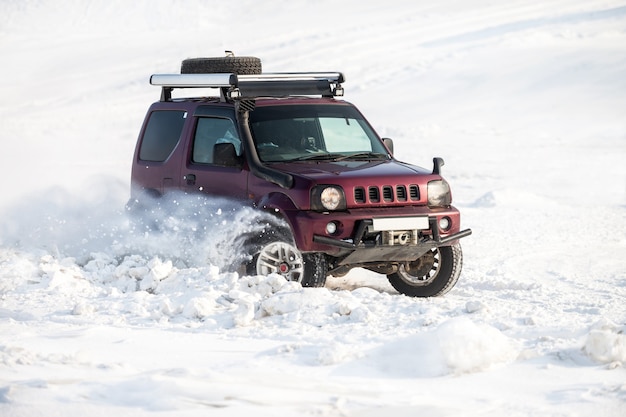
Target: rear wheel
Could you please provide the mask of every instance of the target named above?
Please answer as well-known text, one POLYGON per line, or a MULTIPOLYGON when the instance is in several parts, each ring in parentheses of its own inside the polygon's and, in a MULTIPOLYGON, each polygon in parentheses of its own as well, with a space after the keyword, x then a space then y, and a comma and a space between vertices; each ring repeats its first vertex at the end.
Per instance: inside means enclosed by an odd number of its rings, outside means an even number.
POLYGON ((387 276, 389 281, 394 288, 401 293, 413 297, 427 297, 443 295, 452 289, 458 280, 462 267, 462 252, 460 244, 436 248, 432 249, 421 257, 414 261, 402 264, 398 267, 398 271, 387 276))

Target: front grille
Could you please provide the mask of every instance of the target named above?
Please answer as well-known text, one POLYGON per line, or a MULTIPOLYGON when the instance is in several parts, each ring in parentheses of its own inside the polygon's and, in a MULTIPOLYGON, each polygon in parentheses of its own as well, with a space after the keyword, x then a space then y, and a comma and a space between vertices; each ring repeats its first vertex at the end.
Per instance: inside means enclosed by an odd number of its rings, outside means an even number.
POLYGON ((398 202, 419 201, 420 197, 419 187, 414 184, 409 185, 400 185, 392 186, 388 185, 380 187, 376 186, 358 186, 354 188, 354 200, 357 204, 374 203, 389 203, 398 202))

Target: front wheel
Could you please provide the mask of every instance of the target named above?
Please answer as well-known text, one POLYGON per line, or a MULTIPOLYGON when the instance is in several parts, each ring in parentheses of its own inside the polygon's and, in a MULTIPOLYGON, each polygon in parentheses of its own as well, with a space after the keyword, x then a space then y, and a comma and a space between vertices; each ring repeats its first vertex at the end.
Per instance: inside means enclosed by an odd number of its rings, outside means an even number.
POLYGON ((387 276, 390 283, 397 291, 408 296, 415 297, 430 297, 443 295, 452 289, 458 280, 462 267, 462 250, 460 244, 451 245, 432 249, 416 260, 399 265, 398 271, 387 276))
POLYGON ((286 280, 299 282, 304 287, 324 287, 328 271, 328 263, 324 254, 318 253, 308 253, 302 254, 293 243, 284 238, 277 238, 282 234, 275 234, 269 238, 263 239, 255 245, 256 249, 251 261, 247 264, 247 273, 257 275, 268 275, 272 273, 282 275, 286 280))

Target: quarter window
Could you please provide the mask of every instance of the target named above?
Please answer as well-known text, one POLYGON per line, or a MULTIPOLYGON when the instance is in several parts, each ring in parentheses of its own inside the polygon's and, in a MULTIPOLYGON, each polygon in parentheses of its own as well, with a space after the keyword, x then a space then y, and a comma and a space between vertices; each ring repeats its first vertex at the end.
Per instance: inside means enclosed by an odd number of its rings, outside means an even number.
POLYGON ((144 134, 139 154, 139 159, 146 161, 162 162, 166 160, 174 150, 180 139, 187 112, 183 111, 153 111, 150 116, 144 134))

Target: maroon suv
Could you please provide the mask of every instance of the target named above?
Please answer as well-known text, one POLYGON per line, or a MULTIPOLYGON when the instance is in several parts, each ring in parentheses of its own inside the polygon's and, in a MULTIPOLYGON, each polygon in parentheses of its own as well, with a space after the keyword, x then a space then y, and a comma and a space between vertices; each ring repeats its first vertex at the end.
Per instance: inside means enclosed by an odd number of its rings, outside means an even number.
POLYGON ((258 58, 229 56, 221 58, 196 58, 183 61, 181 74, 153 74, 150 83, 162 87, 161 99, 150 107, 140 133, 133 162, 131 202, 144 205, 155 197, 176 190, 229 198, 271 213, 277 221, 267 223, 262 232, 246 237, 249 256, 244 273, 264 275, 276 273, 307 286, 324 286, 327 275, 342 276, 354 267, 362 267, 385 275, 394 288, 406 295, 424 297, 444 294, 454 286, 461 272, 462 254, 459 239, 472 233, 469 229, 460 231, 460 212, 452 206, 450 187, 439 173, 444 161, 435 157, 433 170, 428 170, 395 160, 391 139, 381 139, 354 105, 335 98, 342 95, 344 78, 341 73, 262 73, 258 58), (213 88, 216 97, 172 98, 173 89, 213 88))

